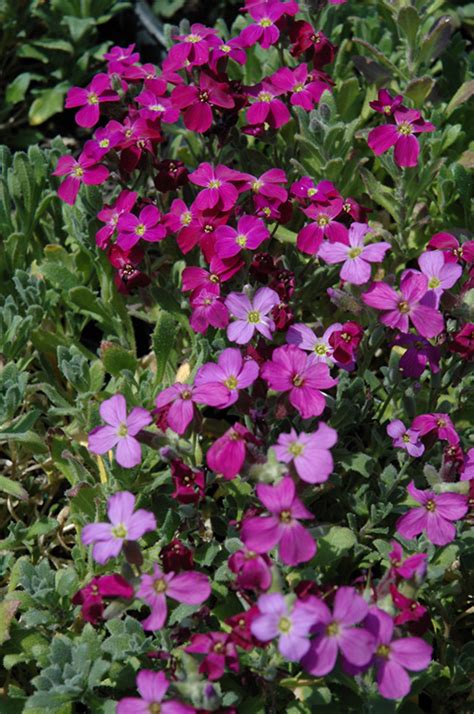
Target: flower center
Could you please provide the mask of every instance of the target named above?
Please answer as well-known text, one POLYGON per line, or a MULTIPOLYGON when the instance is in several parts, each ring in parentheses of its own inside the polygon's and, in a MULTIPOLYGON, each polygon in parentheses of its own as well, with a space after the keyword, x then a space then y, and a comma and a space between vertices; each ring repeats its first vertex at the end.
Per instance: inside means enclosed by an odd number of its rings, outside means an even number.
POLYGON ((94 584, 94 585, 91 586, 91 593, 93 596, 97 596, 99 595, 99 591, 98 586, 94 584))
POLYGON ((209 93, 206 91, 201 91, 198 96, 200 102, 208 102, 209 98, 209 93))
POLYGON ((159 579, 154 581, 153 586, 154 591, 159 594, 163 593, 167 590, 167 585, 166 581, 162 578, 159 579))
POLYGON ((135 234, 138 236, 142 236, 144 235, 146 230, 146 226, 142 223, 138 225, 137 225, 135 229, 135 234))
POLYGON ((326 628, 326 632, 327 636, 331 637, 336 636, 338 635, 340 630, 339 625, 336 621, 332 621, 326 628))
POLYGON ((388 115, 391 114, 392 109, 391 106, 392 105, 385 105, 383 108, 383 112, 388 115))
POLYGON ((264 102, 269 103, 272 101, 273 97, 271 93, 265 91, 261 91, 258 95, 258 99, 260 102, 264 102))
POLYGON ((305 86, 304 83, 298 83, 293 87, 293 91, 296 93, 303 91, 305 86))
POLYGON ((219 654, 221 654, 224 650, 224 644, 219 642, 215 644, 213 648, 213 651, 219 654))
POLYGON ((128 428, 126 423, 122 422, 119 426, 117 430, 117 435, 122 438, 127 436, 128 434, 128 428))
POLYGON ((436 510, 436 505, 433 500, 429 499, 425 505, 426 510, 433 512, 436 510))
POLYGON ((399 133, 405 136, 407 136, 411 134, 413 130, 411 125, 407 122, 402 122, 398 127, 398 129, 399 133))
POLYGON ((185 42, 190 43, 197 43, 201 41, 201 37, 198 35, 194 34, 190 34, 185 37, 185 42))
POLYGON ((407 301, 400 301, 398 305, 398 308, 400 313, 405 314, 409 313, 410 309, 410 307, 407 301))
POLYGON ((292 380, 292 384, 296 387, 300 387, 302 386, 304 382, 304 378, 301 375, 297 374, 293 376, 292 380))
POLYGON ((258 25, 264 28, 266 28, 272 26, 273 23, 271 19, 269 18, 263 18, 259 21, 258 25))
POLYGON ((231 375, 224 381, 224 385, 229 389, 231 390, 235 390, 237 388, 238 384, 237 378, 235 376, 231 375))
POLYGON ((161 704, 157 702, 151 702, 148 707, 149 713, 152 714, 158 714, 162 711, 161 706, 161 704))
POLYGON ((358 257, 362 252, 362 248, 358 247, 353 247, 348 253, 349 258, 354 259, 358 257))
POLYGON ((208 234, 213 232, 214 230, 214 226, 211 224, 206 224, 204 227, 204 232, 208 234))
POLYGON ((402 439, 405 443, 409 443, 410 441, 410 436, 407 434, 403 434, 402 439))
POLYGON ((216 179, 212 179, 214 180, 209 181, 208 186, 209 189, 216 189, 220 187, 221 185, 221 181, 216 179))
POLYGON ((292 626, 291 620, 289 618, 285 617, 281 617, 279 621, 278 627, 280 631, 284 634, 288 634, 291 630, 292 626))
POLYGON ((415 611, 417 608, 417 602, 412 602, 410 606, 410 610, 415 611))
POLYGON ((211 283, 217 284, 221 281, 220 280, 219 276, 215 274, 211 274, 209 278, 209 279, 211 283))
POLYGON ((164 112, 165 110, 165 109, 164 105, 160 104, 153 104, 155 105, 150 105, 149 108, 151 111, 158 112, 164 112))
POLYGON ((227 53, 231 52, 231 48, 229 45, 225 44, 220 46, 220 50, 225 53, 227 53))
POLYGON ((125 525, 123 524, 119 524, 112 528, 112 535, 116 538, 121 539, 125 539, 127 535, 127 529, 125 525))
POLYGON ((376 651, 376 655, 382 658, 387 659, 389 658, 390 652, 390 647, 386 645, 383 644, 378 647, 376 651))
POLYGON ((311 197, 317 194, 318 193, 318 189, 314 187, 313 188, 309 188, 307 191, 307 196, 310 197, 311 197))
POLYGON ((78 178, 82 177, 84 174, 84 173, 83 169, 79 166, 76 166, 73 171, 73 175, 78 178))
POLYGON ((297 457, 303 453, 304 449, 304 445, 300 443, 296 442, 294 442, 288 447, 288 451, 295 457, 297 457))
POLYGON ((436 423, 438 428, 442 428, 446 426, 446 421, 443 419, 438 419, 436 423))
POLYGON ((310 38, 311 42, 318 44, 321 42, 321 38, 319 34, 320 33, 313 33, 310 38))
POLYGON ((247 318, 249 323, 254 324, 258 324, 260 321, 260 313, 257 311, 250 311, 247 318))
POLYGON ((88 104, 93 105, 97 105, 99 102, 99 98, 97 94, 93 92, 89 93, 87 98, 88 104))
POLYGON ((263 185, 263 182, 257 179, 253 182, 251 187, 253 191, 257 193, 263 185))
POLYGON ((433 277, 429 280, 428 287, 431 289, 435 289, 441 286, 441 282, 438 277, 433 277))
POLYGON ((317 219, 317 224, 321 227, 327 226, 329 224, 330 220, 328 216, 326 215, 320 215, 317 219))
POLYGON ((323 356, 327 354, 328 350, 327 345, 323 344, 325 343, 321 343, 314 346, 314 352, 320 356, 323 356))
POLYGON ((188 225, 190 224, 192 220, 192 216, 191 212, 187 211, 183 213, 181 217, 181 223, 184 225, 188 225))
POLYGON ((345 202, 343 205, 343 211, 347 213, 349 213, 351 209, 351 204, 349 202, 345 202))
POLYGON ((291 523, 292 519, 291 512, 287 510, 285 510, 280 513, 279 518, 282 523, 287 524, 291 523))
POLYGON ((190 400, 192 396, 192 395, 191 391, 187 390, 186 390, 182 392, 181 397, 184 400, 190 400))
POLYGON ((110 144, 110 140, 108 139, 104 139, 99 142, 99 147, 102 148, 108 148, 110 144))
POLYGON ((238 245, 242 247, 245 247, 248 239, 246 235, 242 234, 240 234, 236 236, 235 240, 238 245))

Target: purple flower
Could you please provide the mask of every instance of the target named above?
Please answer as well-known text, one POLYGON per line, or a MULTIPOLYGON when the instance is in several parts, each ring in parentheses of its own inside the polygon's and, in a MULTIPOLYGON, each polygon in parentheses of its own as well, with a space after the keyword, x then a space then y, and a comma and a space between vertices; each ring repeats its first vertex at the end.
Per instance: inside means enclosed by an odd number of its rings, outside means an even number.
POLYGON ((290 433, 280 434, 277 444, 273 448, 279 461, 286 463, 292 462, 300 478, 307 483, 320 483, 327 480, 333 469, 333 459, 329 449, 337 442, 337 432, 324 423, 319 423, 317 431, 311 434, 303 432, 299 434, 292 428, 290 433))
POLYGON ((261 641, 266 642, 278 638, 278 649, 282 656, 289 661, 298 662, 307 652, 310 646, 309 635, 311 627, 316 622, 316 617, 310 608, 307 608, 304 602, 297 600, 290 610, 284 598, 280 593, 276 592, 260 596, 257 603, 260 614, 253 619, 250 625, 251 633, 261 641))
POLYGON ((403 561, 403 550, 400 544, 395 541, 391 541, 392 550, 389 554, 391 568, 390 569, 390 575, 396 575, 404 579, 411 579, 416 574, 426 569, 427 554, 423 553, 415 554, 406 558, 403 561))
POLYGON ((413 421, 412 428, 419 431, 421 436, 428 434, 435 431, 436 435, 439 440, 446 440, 451 445, 455 445, 459 444, 460 439, 452 422, 448 414, 444 413, 430 413, 417 416, 413 421))
POLYGON ((84 545, 94 544, 93 551, 93 557, 99 564, 104 564, 110 559, 118 556, 125 541, 136 541, 146 533, 156 529, 156 522, 155 517, 151 512, 141 509, 134 513, 135 496, 129 492, 125 491, 116 493, 108 499, 107 508, 107 513, 110 523, 96 523, 87 525, 83 528, 81 537, 84 545))
POLYGON ((295 494, 295 486, 291 477, 285 477, 276 485, 261 484, 257 485, 257 496, 271 514, 270 516, 245 518, 241 531, 241 537, 247 548, 258 553, 266 553, 279 544, 279 557, 287 565, 294 565, 311 560, 316 552, 316 543, 307 530, 300 524, 298 519, 314 519, 313 514, 309 511, 295 494))
POLYGON ((166 228, 160 224, 161 215, 158 209, 152 205, 147 205, 141 211, 138 217, 130 213, 121 216, 118 223, 118 232, 117 243, 123 250, 128 250, 136 244, 141 239, 150 242, 156 242, 162 240, 166 235, 166 228))
POLYGON ((277 293, 269 288, 264 287, 257 290, 252 300, 244 293, 230 293, 225 300, 225 304, 231 315, 238 318, 227 326, 227 336, 229 340, 238 344, 247 344, 252 338, 256 330, 266 338, 271 340, 275 325, 273 319, 268 316, 274 307, 280 303, 280 299, 277 293))
POLYGON ((469 481, 474 479, 474 448, 470 448, 464 458, 465 459, 462 472, 460 479, 462 481, 469 481))
POLYGON ((441 333, 444 328, 444 322, 442 314, 435 309, 421 303, 428 290, 428 281, 425 275, 412 273, 402 277, 400 284, 400 294, 385 282, 376 282, 362 297, 363 301, 370 306, 384 311, 380 317, 380 321, 391 328, 398 329, 403 332, 408 332, 410 320, 421 335, 426 338, 432 338, 441 333))
POLYGON ((171 598, 185 604, 194 605, 203 603, 210 595, 211 589, 208 577, 203 574, 192 571, 187 571, 176 574, 174 572, 164 573, 158 565, 154 563, 152 575, 142 575, 137 593, 137 597, 142 599, 151 607, 151 613, 142 623, 144 630, 158 630, 162 628, 167 618, 167 610, 166 597, 171 598))
POLYGON ((151 414, 146 410, 140 407, 134 407, 127 417, 126 401, 122 394, 117 394, 101 404, 99 410, 101 418, 106 422, 106 426, 100 426, 93 429, 88 435, 88 447, 91 452, 97 454, 103 454, 116 447, 116 461, 125 468, 131 468, 139 464, 142 458, 141 445, 135 437, 141 429, 151 423, 152 419, 151 414))
POLYGON ((416 489, 413 480, 407 488, 410 495, 414 500, 421 504, 420 507, 411 509, 404 515, 399 518, 396 525, 397 532, 407 539, 412 539, 424 531, 429 541, 436 545, 445 545, 453 540, 456 535, 456 529, 452 522, 463 517, 468 512, 468 498, 462 494, 450 493, 435 494, 433 491, 416 489))
POLYGON ((75 114, 75 120, 79 126, 88 128, 94 126, 99 121, 100 113, 100 104, 104 102, 114 102, 120 99, 119 95, 111 89, 110 82, 110 77, 104 73, 96 74, 87 88, 72 87, 68 92, 65 104, 65 108, 70 108, 83 107, 75 114))
POLYGON ((228 391, 228 398, 226 403, 222 404, 222 408, 228 407, 237 401, 239 394, 239 389, 243 389, 249 387, 257 379, 259 372, 258 364, 252 359, 243 360, 240 350, 233 348, 228 348, 219 355, 217 364, 211 363, 207 363, 200 368, 196 374, 195 381, 195 386, 208 385, 211 389, 215 384, 224 386, 228 391))
POLYGON ((188 384, 176 383, 176 384, 163 390, 157 397, 156 402, 157 409, 160 409, 171 404, 167 417, 168 423, 171 429, 179 434, 183 434, 194 417, 195 411, 195 403, 204 404, 217 407, 221 407, 228 399, 228 389, 223 385, 219 385, 213 384, 211 388, 206 384, 194 386, 188 384))
POLYGON ((388 242, 381 242, 364 246, 364 237, 370 230, 368 225, 361 223, 352 223, 348 235, 349 245, 341 242, 324 242, 319 249, 318 256, 322 258, 329 264, 344 262, 340 274, 341 279, 356 285, 361 285, 368 282, 371 276, 371 262, 379 263, 383 261, 386 251, 392 247, 388 242))
POLYGON ((104 183, 109 175, 109 171, 104 165, 97 165, 97 157, 83 152, 76 161, 71 155, 60 157, 53 173, 54 176, 66 176, 65 180, 60 184, 57 192, 60 199, 70 205, 75 203, 81 184, 92 185, 98 185, 104 183))
POLYGON ((261 375, 268 383, 270 388, 282 392, 289 392, 289 401, 299 412, 304 419, 321 415, 326 405, 325 399, 320 389, 330 388, 337 384, 337 380, 330 377, 328 365, 320 363, 316 363, 300 349, 293 345, 285 345, 274 350, 271 361, 266 362, 261 371, 261 375))
POLYGON ((334 360, 333 355, 334 349, 329 340, 330 337, 333 332, 342 328, 342 323, 334 323, 319 337, 305 324, 300 323, 291 325, 286 335, 286 343, 295 345, 300 349, 311 353, 312 357, 312 361, 325 363, 329 366, 333 366, 334 360))
POLYGON ((444 253, 440 250, 429 250, 420 255, 418 262, 421 272, 425 275, 428 280, 428 289, 432 290, 436 297, 436 307, 438 307, 440 298, 443 292, 453 286, 462 275, 462 267, 456 263, 452 262, 445 262, 444 253))
POLYGON ((261 243, 271 236, 263 220, 249 215, 243 215, 239 220, 236 229, 226 225, 219 226, 215 232, 215 249, 218 257, 224 259, 232 257, 238 254, 241 250, 245 248, 253 250, 259 247, 261 243))
POLYGON ((169 687, 169 683, 166 678, 164 672, 154 672, 150 670, 141 670, 138 674, 136 680, 137 687, 140 697, 127 697, 120 700, 117 705, 116 714, 151 714, 155 713, 166 714, 191 714, 196 711, 194 708, 176 700, 168 700, 163 703, 163 699, 169 687))
POLYGON ((400 420, 392 420, 387 427, 387 433, 393 440, 393 446, 397 448, 401 448, 407 451, 412 457, 418 457, 422 455, 425 449, 425 448, 420 439, 420 435, 419 431, 412 429, 406 429, 402 421, 400 420))
POLYGON ((406 349, 400 359, 399 366, 405 376, 416 378, 420 377, 427 365, 434 374, 440 371, 439 363, 441 355, 440 349, 429 342, 421 336, 409 334, 400 333, 395 336, 394 344, 406 349))
POLYGON ((435 126, 429 122, 423 120, 419 111, 415 110, 394 111, 395 124, 388 124, 374 128, 370 132, 368 138, 368 144, 377 156, 387 151, 390 147, 395 146, 394 157, 396 164, 401 167, 411 167, 416 166, 420 149, 418 141, 414 134, 422 132, 431 132, 435 130, 435 126))
POLYGON ((417 637, 412 637, 393 639, 394 622, 389 614, 377 607, 371 607, 365 620, 364 624, 376 639, 376 647, 374 657, 374 663, 376 670, 376 678, 379 691, 382 696, 388 699, 398 699, 406 696, 410 691, 411 685, 409 676, 406 671, 420 671, 427 668, 431 660, 432 654, 432 647, 422 639, 417 637))
POLYGON ((365 618, 368 612, 368 604, 352 587, 341 587, 336 591, 333 614, 323 601, 313 597, 308 603, 317 617, 317 624, 313 631, 316 635, 312 641, 308 652, 302 660, 303 667, 311 674, 318 677, 328 674, 334 668, 339 649, 345 662, 356 667, 362 667, 369 662, 374 652, 375 640, 374 636, 366 630, 355 626, 365 618))

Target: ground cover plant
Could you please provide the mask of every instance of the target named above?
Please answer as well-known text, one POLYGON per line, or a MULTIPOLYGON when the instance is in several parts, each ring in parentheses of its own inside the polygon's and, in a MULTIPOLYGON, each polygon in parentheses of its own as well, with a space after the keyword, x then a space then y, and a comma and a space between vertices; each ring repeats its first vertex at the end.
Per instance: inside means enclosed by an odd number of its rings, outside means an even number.
POLYGON ((146 61, 135 44, 107 44, 96 72, 65 91, 65 132, 17 152, 1 146, 0 436, 1 574, 0 636, 3 665, 0 712, 122 714, 172 712, 438 714, 472 711, 473 477, 474 240, 470 231, 472 148, 469 119, 474 85, 467 62, 473 7, 435 0, 307 1, 249 0, 231 23, 182 22, 163 28, 168 51, 159 65, 146 61))

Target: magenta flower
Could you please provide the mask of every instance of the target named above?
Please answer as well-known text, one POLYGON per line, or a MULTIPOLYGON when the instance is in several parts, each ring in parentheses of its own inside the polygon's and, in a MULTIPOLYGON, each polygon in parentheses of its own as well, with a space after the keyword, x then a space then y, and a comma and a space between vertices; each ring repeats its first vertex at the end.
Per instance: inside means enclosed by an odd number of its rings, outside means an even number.
POLYGON ((325 397, 320 390, 330 388, 336 385, 338 380, 330 377, 329 369, 326 364, 316 363, 300 349, 293 345, 285 345, 274 350, 271 361, 265 362, 260 375, 267 381, 271 389, 282 392, 289 392, 289 400, 293 407, 298 410, 304 420, 322 413, 326 405, 325 397))
POLYGON ((269 589, 272 583, 271 562, 270 558, 265 554, 258 554, 245 548, 237 551, 230 556, 228 560, 228 566, 232 573, 237 574, 236 583, 237 587, 243 589, 248 590, 265 591, 269 589))
POLYGON ((109 239, 115 231, 120 217, 124 214, 130 212, 133 208, 139 195, 135 192, 126 190, 122 190, 114 203, 110 206, 106 206, 97 214, 97 218, 106 225, 96 233, 96 243, 101 249, 105 248, 109 239))
POLYGON ((398 576, 404 579, 409 579, 426 568, 427 554, 423 553, 415 554, 404 559, 403 558, 403 550, 400 544, 392 540, 391 542, 392 550, 389 554, 390 564, 390 575, 394 576, 398 576))
POLYGON ((216 36, 217 31, 198 23, 191 25, 190 32, 186 35, 178 35, 173 38, 180 41, 169 50, 166 60, 166 68, 179 69, 205 65, 209 63, 209 54, 210 48, 217 45, 220 41, 216 36))
POLYGON ((364 238, 370 230, 368 225, 361 223, 353 223, 350 227, 348 234, 349 246, 345 243, 327 241, 322 244, 318 251, 318 256, 330 264, 344 262, 339 275, 341 279, 356 285, 361 285, 368 282, 371 276, 371 263, 379 263, 383 261, 386 252, 391 249, 390 243, 380 242, 364 246, 364 238))
POLYGON ((183 112, 183 120, 187 129, 200 133, 204 133, 212 126, 213 118, 213 107, 228 109, 234 108, 234 100, 228 90, 228 84, 217 82, 204 72, 200 72, 199 85, 183 85, 175 87, 171 95, 171 103, 183 112))
POLYGON ((271 340, 275 325, 273 320, 269 315, 274 307, 280 303, 280 299, 277 293, 269 288, 264 287, 257 290, 252 300, 244 293, 230 293, 225 300, 225 305, 231 314, 237 319, 229 324, 227 331, 227 336, 229 340, 238 344, 246 344, 252 339, 256 330, 266 338, 271 340))
POLYGON ((461 244, 452 234, 445 232, 439 232, 432 236, 427 245, 428 250, 442 250, 445 258, 445 262, 457 262, 462 259, 468 263, 474 262, 474 240, 466 241, 461 244))
POLYGON ((461 518, 468 512, 468 501, 465 495, 454 493, 435 494, 433 491, 416 489, 413 480, 407 487, 410 496, 421 505, 419 507, 412 509, 398 519, 396 526, 397 532, 407 539, 412 539, 424 531, 429 541, 436 545, 445 545, 453 540, 456 535, 456 529, 452 522, 461 518))
POLYGON ((285 202, 289 194, 284 186, 287 181, 286 173, 281 169, 274 168, 267 171, 258 177, 247 174, 245 175, 247 179, 244 185, 246 190, 251 190, 257 196, 262 196, 268 199, 272 199, 280 203, 285 202))
POLYGON ((231 59, 242 65, 245 64, 247 55, 245 51, 242 47, 242 43, 240 37, 235 37, 219 44, 212 49, 212 53, 210 63, 211 68, 215 71, 219 60, 224 60, 231 59))
POLYGON ((183 271, 182 276, 182 290, 194 292, 204 288, 218 295, 220 292, 220 287, 221 283, 226 282, 242 268, 244 264, 242 260, 238 257, 232 259, 222 260, 215 255, 210 261, 209 270, 193 266, 186 267, 183 271))
POLYGON ((308 531, 299 523, 299 519, 314 519, 313 515, 295 494, 295 485, 291 477, 286 476, 275 486, 267 484, 257 484, 257 496, 270 513, 270 516, 246 518, 243 522, 241 530, 241 537, 247 548, 258 553, 266 553, 278 545, 280 559, 287 565, 296 565, 311 560, 316 552, 316 543, 308 531))
POLYGON ((166 235, 166 228, 160 223, 161 219, 160 211, 154 205, 146 205, 140 212, 138 217, 130 213, 122 215, 119 220, 117 228, 118 232, 117 243, 123 250, 128 250, 134 246, 140 239, 150 242, 156 242, 162 240, 166 235))
POLYGON ((410 321, 421 335, 426 338, 432 338, 441 333, 444 328, 444 322, 442 314, 435 309, 421 303, 428 290, 428 281, 425 275, 412 273, 402 277, 400 284, 400 293, 384 282, 376 282, 362 297, 363 301, 370 306, 384 311, 379 319, 385 325, 403 332, 408 332, 410 321))
POLYGON ((279 3, 269 1, 263 2, 250 6, 247 11, 255 22, 242 30, 239 39, 244 47, 250 47, 254 45, 258 42, 262 48, 267 49, 273 45, 278 41, 280 34, 277 23, 285 12, 284 6, 279 3))
POLYGON ((210 596, 211 589, 208 577, 203 574, 192 571, 187 571, 176 574, 174 572, 164 573, 158 565, 154 563, 152 575, 144 574, 141 578, 139 588, 136 595, 150 606, 152 612, 142 623, 144 630, 160 630, 165 623, 167 616, 167 609, 166 598, 168 597, 182 603, 193 605, 201 604, 210 596))
POLYGON ((229 322, 229 314, 227 309, 218 294, 211 289, 206 289, 198 290, 191 298, 190 303, 193 310, 190 320, 190 325, 194 331, 199 333, 204 334, 210 325, 215 328, 226 328, 229 322))
POLYGON ((317 617, 317 625, 313 630, 316 636, 312 641, 308 652, 302 660, 302 664, 306 671, 317 677, 323 676, 332 671, 336 663, 337 655, 340 650, 344 662, 356 667, 363 667, 368 664, 374 652, 375 642, 374 636, 366 630, 355 626, 365 618, 368 612, 368 604, 352 587, 339 587, 335 596, 333 614, 323 600, 312 597, 309 603, 314 613, 317 617))
POLYGON ((162 96, 157 96, 149 90, 143 90, 134 100, 142 107, 141 114, 144 117, 153 121, 159 119, 165 123, 176 123, 179 119, 180 113, 179 109, 173 106, 170 99, 162 96))
POLYGON ((237 651, 231 635, 223 632, 209 632, 205 634, 194 634, 191 639, 191 644, 185 647, 186 652, 206 655, 201 663, 199 667, 199 672, 204 675, 211 681, 215 681, 219 679, 223 676, 226 667, 235 672, 239 672, 239 663, 237 651))
POLYGON ((236 229, 226 225, 219 226, 215 232, 215 249, 218 257, 223 259, 232 257, 238 254, 244 248, 253 250, 259 247, 261 243, 271 236, 263 220, 249 215, 243 215, 238 221, 236 229))
POLYGON ((312 255, 318 252, 325 238, 333 242, 337 241, 343 243, 347 243, 348 239, 348 230, 343 224, 335 220, 343 210, 343 199, 335 199, 326 205, 312 204, 307 208, 302 211, 310 218, 315 221, 308 224, 299 231, 296 244, 298 249, 304 253, 312 255))
POLYGON ((118 556, 125 542, 138 540, 147 532, 155 530, 157 526, 155 517, 151 512, 141 509, 133 512, 135 504, 135 496, 129 492, 125 491, 116 493, 107 500, 107 513, 110 523, 96 523, 87 525, 82 529, 81 540, 84 545, 94 544, 92 553, 95 560, 102 565, 112 558, 118 556))
POLYGON ((92 185, 99 185, 105 182, 109 175, 109 171, 105 166, 97 164, 97 157, 82 152, 77 161, 70 155, 60 157, 53 173, 54 176, 66 176, 65 180, 60 184, 57 192, 60 199, 70 205, 75 203, 81 184, 92 185))
POLYGON ((334 348, 330 343, 329 339, 333 332, 342 328, 342 323, 335 323, 326 330, 320 338, 306 325, 302 323, 291 325, 286 335, 287 343, 295 345, 300 349, 311 353, 313 362, 321 362, 332 366, 334 362, 333 354, 334 348))
POLYGON ((427 668, 431 660, 432 654, 432 647, 422 639, 417 637, 412 637, 393 639, 394 621, 388 613, 376 607, 371 607, 365 620, 364 624, 376 639, 376 647, 374 655, 374 661, 377 683, 380 694, 387 699, 398 699, 408 695, 411 688, 410 678, 406 671, 420 671, 427 668))
POLYGON ((137 687, 140 697, 127 697, 122 699, 117 703, 116 714, 147 714, 151 713, 170 714, 192 714, 196 711, 194 708, 174 699, 162 701, 170 685, 163 672, 154 672, 150 670, 141 670, 138 674, 136 680, 137 687))
POLYGON ((214 167, 210 164, 205 162, 200 164, 196 170, 189 174, 189 178, 190 182, 198 186, 204 187, 204 190, 200 191, 194 202, 195 207, 200 210, 213 209, 221 211, 227 211, 233 208, 238 198, 238 191, 234 184, 239 181, 242 175, 238 172, 223 165, 219 165, 214 167))
POLYGON ((412 424, 412 429, 418 430, 422 437, 434 431, 438 439, 448 441, 450 445, 457 445, 460 441, 459 436, 448 414, 442 413, 433 413, 416 416, 412 424))
POLYGON ((319 79, 314 79, 312 73, 308 71, 307 64, 305 63, 293 69, 286 67, 281 68, 271 76, 271 82, 274 87, 283 92, 291 94, 290 99, 290 104, 296 106, 300 106, 307 111, 311 111, 316 103, 318 103, 324 91, 331 89, 329 84, 319 79))
POLYGON ((247 441, 254 441, 255 439, 249 430, 237 422, 232 427, 225 432, 223 436, 217 439, 208 450, 206 456, 207 463, 210 469, 216 473, 221 474, 225 479, 230 480, 234 478, 240 471, 244 463, 247 449, 246 445, 247 441))
POLYGON ((215 385, 223 385, 228 391, 228 398, 226 403, 222 405, 222 408, 228 407, 237 401, 239 394, 239 389, 244 389, 252 385, 257 378, 259 373, 259 369, 258 365, 254 360, 250 359, 244 361, 240 350, 233 348, 227 348, 219 355, 217 364, 209 362, 202 366, 198 371, 195 378, 195 386, 208 385, 210 389, 215 385))
POLYGON ((205 404, 212 406, 219 407, 228 400, 228 389, 223 385, 212 385, 212 388, 205 384, 199 386, 195 386, 187 384, 177 383, 172 386, 165 389, 156 397, 156 405, 158 409, 171 405, 167 416, 168 423, 171 429, 180 435, 184 433, 195 415, 195 403, 205 404))
POLYGON ((369 102, 370 107, 379 113, 381 113, 387 116, 392 116, 396 110, 400 111, 406 108, 402 106, 403 96, 399 95, 392 97, 391 93, 386 89, 383 88, 378 90, 378 96, 377 100, 369 102))
POLYGON ((306 205, 307 201, 318 203, 327 204, 334 198, 342 198, 332 182, 326 180, 320 181, 316 186, 312 178, 306 176, 293 183, 290 190, 291 195, 295 196, 299 203, 306 205))
POLYGON ((327 480, 333 469, 333 459, 329 449, 337 442, 337 432, 324 423, 320 422, 316 432, 311 434, 303 432, 299 434, 292 428, 290 433, 280 434, 277 444, 272 447, 279 461, 285 463, 293 463, 299 478, 308 483, 320 483, 327 480))
POLYGON ((392 438, 394 447, 406 450, 409 455, 416 458, 422 455, 425 449, 423 444, 420 439, 420 432, 415 429, 406 429, 406 428, 401 420, 392 420, 387 427, 387 433, 392 438))
POLYGON ((291 117, 289 110, 282 100, 277 97, 283 92, 268 82, 264 81, 248 92, 255 100, 247 110, 246 119, 249 125, 261 125, 268 124, 268 128, 277 129, 290 121, 291 117))
POLYGON ((278 650, 285 659, 294 662, 299 662, 307 652, 310 646, 309 634, 312 626, 316 621, 316 617, 312 610, 306 606, 304 602, 297 599, 290 610, 282 594, 276 592, 260 596, 257 603, 259 614, 252 621, 250 625, 251 633, 262 642, 267 642, 278 638, 278 650))
POLYGON ((396 164, 400 167, 411 167, 416 166, 420 149, 418 141, 414 134, 425 132, 431 132, 435 130, 434 125, 423 120, 419 111, 411 109, 394 112, 395 124, 388 124, 372 129, 368 136, 368 144, 377 156, 387 151, 390 147, 395 146, 394 157, 396 164))
POLYGON ((99 121, 100 115, 100 104, 106 102, 112 102, 119 101, 120 97, 116 92, 111 89, 110 78, 107 74, 100 73, 95 75, 90 84, 85 88, 73 87, 68 91, 65 104, 65 108, 70 108, 83 107, 75 114, 75 120, 79 126, 87 128, 94 126, 99 121))
POLYGON ((81 605, 81 614, 84 621, 97 625, 103 617, 105 607, 104 598, 111 598, 115 597, 130 600, 134 597, 134 587, 120 575, 114 574, 95 577, 85 586, 75 593, 71 600, 74 605, 81 605))
POLYGON ((474 479, 474 448, 470 448, 464 458, 464 462, 462 472, 460 478, 461 481, 469 481, 474 479))
POLYGON ((428 289, 434 293, 436 297, 436 307, 438 307, 440 298, 443 292, 452 287, 458 281, 462 274, 462 267, 454 262, 445 262, 444 253, 440 250, 429 250, 420 255, 418 262, 421 272, 425 275, 428 280, 428 289))
POLYGON ((106 422, 106 426, 95 427, 89 434, 88 441, 88 449, 95 454, 103 454, 117 446, 116 457, 118 463, 125 468, 131 468, 139 464, 142 458, 141 445, 135 437, 141 429, 151 423, 152 417, 148 411, 140 407, 134 407, 127 417, 126 401, 122 394, 118 394, 101 403, 99 410, 102 419, 106 422))

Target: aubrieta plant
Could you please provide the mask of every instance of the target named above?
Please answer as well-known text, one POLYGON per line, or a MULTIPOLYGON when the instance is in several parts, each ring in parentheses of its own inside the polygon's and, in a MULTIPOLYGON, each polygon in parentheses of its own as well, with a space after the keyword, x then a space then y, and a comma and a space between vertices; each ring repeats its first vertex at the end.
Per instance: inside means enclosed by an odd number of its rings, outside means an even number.
MULTIPOLYGON (((85 389, 78 452, 58 454, 81 476, 70 492, 76 569, 72 593, 50 605, 62 626, 57 635, 70 671, 45 652, 25 712, 46 712, 48 681, 54 683, 50 712, 85 711, 124 714, 354 712, 464 712, 469 693, 462 669, 473 649, 454 627, 473 610, 456 611, 454 603, 469 588, 456 574, 472 550, 473 451, 469 441, 469 366, 474 354, 472 306, 474 243, 467 230, 435 213, 432 202, 450 200, 429 185, 444 165, 443 151, 453 144, 428 73, 442 51, 433 3, 379 2, 381 20, 400 33, 394 61, 385 58, 387 34, 378 50, 366 39, 341 35, 340 18, 360 29, 365 17, 353 18, 349 1, 248 0, 231 29, 184 23, 168 32, 170 47, 160 66, 143 63, 135 46, 113 46, 104 56, 104 67, 86 86, 69 89, 65 104, 88 135, 77 152, 61 155, 54 168, 59 198, 72 226, 82 214, 97 245, 89 247, 102 284, 100 296, 85 291, 80 308, 102 326, 101 355, 117 355, 109 378, 85 389), (124 306, 114 320, 149 322, 155 356, 137 365, 125 332, 115 340, 101 317, 115 304, 124 306), (349 44, 372 51, 372 60, 359 55, 360 77, 347 57, 349 44), (425 5, 430 6, 429 48, 423 34, 425 5), (452 685, 451 702, 439 705, 439 690, 452 685), (81 657, 96 659, 84 675, 81 657)), ((71 353, 66 372, 78 382, 85 356, 71 353)))

